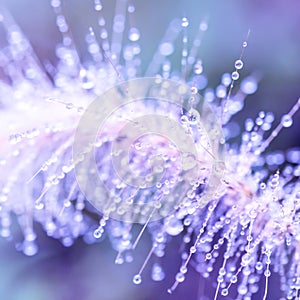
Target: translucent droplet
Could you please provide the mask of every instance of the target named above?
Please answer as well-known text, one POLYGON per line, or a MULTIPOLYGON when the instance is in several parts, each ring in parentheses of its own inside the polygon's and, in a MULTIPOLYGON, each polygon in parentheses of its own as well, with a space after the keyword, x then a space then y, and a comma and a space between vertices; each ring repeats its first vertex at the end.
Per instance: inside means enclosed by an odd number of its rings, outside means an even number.
POLYGON ((179 272, 176 274, 176 281, 181 283, 182 282, 185 280, 185 277, 183 273, 179 272))
POLYGON ((260 185, 260 187, 263 191, 266 187, 266 185, 263 181, 260 185))
POLYGON ((165 274, 161 267, 158 263, 156 263, 153 265, 152 272, 152 276, 151 276, 154 281, 162 281, 164 279, 165 275, 165 274))
POLYGON ((135 10, 135 9, 134 5, 129 5, 127 10, 128 10, 129 13, 133 13, 135 10))
POLYGON ((246 48, 248 44, 247 43, 245 40, 242 45, 245 49, 246 48))
POLYGON ((271 275, 271 271, 268 269, 264 271, 265 278, 266 277, 270 277, 271 275))
POLYGON ((97 11, 101 11, 102 9, 102 5, 100 1, 101 0, 94 0, 94 9, 97 11))
POLYGON ((287 128, 291 126, 293 124, 293 120, 291 116, 287 114, 286 114, 282 116, 281 121, 282 126, 287 128))
POLYGON ((239 78, 239 73, 237 71, 233 71, 235 72, 232 72, 231 76, 234 81, 238 80, 239 78))
POLYGON ((212 258, 212 254, 211 253, 207 253, 206 256, 206 260, 210 260, 212 258))
POLYGON ((255 93, 258 87, 257 81, 252 77, 247 77, 242 81, 241 85, 241 89, 245 94, 249 95, 255 93))
POLYGON ((228 73, 226 73, 222 75, 222 84, 227 87, 231 84, 231 79, 232 81, 230 74, 228 73))
POLYGON ((198 60, 194 66, 194 72, 196 75, 200 75, 203 71, 202 61, 198 60))
POLYGON ((180 220, 179 220, 174 216, 171 217, 165 220, 165 226, 166 232, 170 235, 175 236, 182 232, 184 228, 180 220))
POLYGON ((206 31, 208 29, 208 25, 207 22, 203 21, 201 22, 199 27, 201 31, 206 31))
POLYGON ((191 253, 195 253, 196 251, 196 247, 195 246, 191 246, 190 251, 191 253))
POLYGON ((223 296, 227 296, 228 294, 228 289, 223 289, 221 292, 222 297, 223 296))
POLYGON ((190 109, 188 113, 188 118, 189 122, 191 125, 195 125, 199 123, 200 121, 200 115, 197 110, 193 109, 190 109))
POLYGON ((189 22, 188 20, 185 16, 183 19, 182 17, 182 22, 181 23, 182 27, 186 28, 187 26, 188 28, 189 22))
POLYGON ((30 241, 28 242, 29 241, 24 241, 23 244, 23 253, 28 256, 32 256, 34 255, 38 252, 38 248, 35 242, 30 241))
POLYGON ((261 270, 262 270, 263 266, 262 262, 257 262, 255 267, 258 271, 261 270))
POLYGON ((40 201, 36 201, 35 204, 35 208, 38 210, 42 210, 44 208, 44 204, 40 201))
POLYGON ((166 43, 162 43, 159 48, 160 53, 164 56, 168 56, 172 54, 174 52, 174 48, 173 44, 169 42, 164 42, 166 43))
POLYGON ((192 88, 191 86, 191 93, 193 94, 197 94, 198 90, 197 88, 193 86, 192 88))
POLYGON ((238 293, 241 295, 245 295, 246 294, 248 290, 246 285, 242 284, 240 285, 239 285, 238 289, 238 293))
POLYGON ((131 28, 130 29, 128 35, 128 39, 133 42, 134 42, 138 41, 140 37, 140 33, 138 29, 134 27, 133 27, 131 28))
POLYGON ((74 104, 72 103, 67 103, 66 106, 67 109, 73 109, 74 108, 74 104))
POLYGON ((187 124, 189 120, 187 116, 186 115, 182 115, 180 118, 180 122, 184 125, 186 125, 187 124))
POLYGON ((238 71, 239 70, 243 68, 243 64, 242 60, 239 59, 235 61, 235 67, 238 71))
POLYGON ((137 275, 134 275, 133 279, 133 283, 137 285, 138 285, 142 282, 141 275, 139 274, 135 274, 137 275))
POLYGON ((102 235, 102 234, 99 228, 97 228, 94 232, 94 234, 93 234, 96 239, 99 239, 102 235))

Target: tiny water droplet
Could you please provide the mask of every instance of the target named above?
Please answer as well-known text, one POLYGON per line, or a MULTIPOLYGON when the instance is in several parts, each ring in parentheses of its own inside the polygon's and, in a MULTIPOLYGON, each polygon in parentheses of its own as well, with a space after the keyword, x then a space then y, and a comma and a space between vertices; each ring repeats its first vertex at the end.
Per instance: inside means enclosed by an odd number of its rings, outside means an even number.
POLYGON ((242 60, 239 59, 235 61, 235 68, 239 70, 243 68, 243 64, 242 60))
POLYGON ((141 275, 140 274, 136 274, 133 278, 133 283, 137 285, 141 283, 142 279, 141 280, 141 275))
POLYGON ((291 116, 287 114, 286 114, 282 116, 281 121, 282 126, 287 128, 291 126, 293 124, 293 120, 291 116))
POLYGON ((232 72, 231 76, 234 81, 238 80, 239 78, 239 73, 237 71, 233 71, 235 72, 232 72))
POLYGON ((73 109, 74 108, 74 104, 72 103, 67 103, 66 106, 67 109, 73 109))
POLYGON ((130 29, 128 35, 128 39, 133 42, 134 42, 138 41, 140 37, 140 33, 138 29, 134 27, 133 27, 131 28, 130 29))
POLYGON ((185 17, 183 18, 182 19, 182 24, 181 22, 182 27, 186 28, 187 26, 188 28, 189 23, 188 19, 185 17))

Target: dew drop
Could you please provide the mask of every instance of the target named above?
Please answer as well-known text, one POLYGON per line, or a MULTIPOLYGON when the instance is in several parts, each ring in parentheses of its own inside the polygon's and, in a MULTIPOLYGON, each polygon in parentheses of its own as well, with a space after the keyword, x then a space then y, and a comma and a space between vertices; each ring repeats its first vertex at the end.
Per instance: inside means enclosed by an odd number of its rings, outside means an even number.
POLYGON ((187 124, 189 120, 187 116, 186 115, 182 115, 180 118, 180 120, 181 124, 186 125, 187 125, 187 124))
POLYGON ((190 253, 195 253, 196 251, 196 247, 195 246, 191 246, 190 251, 190 253))
POLYGON ((140 38, 140 33, 138 29, 134 27, 133 27, 131 28, 130 29, 128 35, 128 39, 133 42, 135 42, 139 40, 140 38))
POLYGON ((248 95, 252 94, 256 92, 258 87, 257 81, 252 77, 250 76, 251 77, 247 77, 242 81, 241 85, 241 89, 244 93, 248 95))
POLYGON ((38 210, 42 210, 44 208, 44 204, 40 201, 36 201, 35 204, 35 208, 38 210))
POLYGON ((129 13, 133 13, 135 10, 135 6, 131 5, 129 5, 127 10, 128 10, 129 13))
POLYGON ((73 109, 74 108, 74 104, 72 103, 67 103, 66 106, 67 109, 73 109))
POLYGON ((293 123, 293 120, 291 116, 287 114, 286 114, 282 116, 281 121, 282 126, 286 128, 290 127, 293 123))
POLYGON ((239 73, 237 71, 233 71, 235 72, 232 72, 231 76, 234 81, 238 80, 239 78, 239 73))
POLYGON ((189 23, 188 19, 185 17, 183 18, 182 19, 182 24, 181 22, 182 27, 186 28, 187 26, 188 28, 189 23))
POLYGON ((185 276, 182 272, 178 272, 176 275, 176 281, 180 283, 184 281, 185 280, 185 276))
POLYGON ((100 231, 98 227, 94 232, 93 234, 96 239, 99 239, 102 235, 101 231, 100 231))
POLYGON ((222 297, 223 296, 227 296, 228 294, 228 289, 223 289, 221 292, 222 297))
POLYGON ((239 59, 235 61, 235 67, 238 71, 239 70, 243 68, 243 64, 242 60, 239 59))
POLYGON ((193 86, 192 88, 191 86, 191 93, 193 94, 197 94, 198 90, 197 88, 193 86))
POLYGON ((161 54, 161 55, 165 56, 169 56, 170 55, 174 52, 174 47, 172 43, 169 42, 165 42, 160 45, 159 50, 161 54))
POLYGON ((133 283, 137 285, 138 285, 142 282, 141 275, 139 274, 135 274, 137 275, 134 275, 133 279, 133 283))
POLYGON ((195 125, 199 123, 198 122, 200 121, 200 115, 197 110, 193 109, 190 109, 188 113, 188 118, 189 122, 191 125, 195 125))

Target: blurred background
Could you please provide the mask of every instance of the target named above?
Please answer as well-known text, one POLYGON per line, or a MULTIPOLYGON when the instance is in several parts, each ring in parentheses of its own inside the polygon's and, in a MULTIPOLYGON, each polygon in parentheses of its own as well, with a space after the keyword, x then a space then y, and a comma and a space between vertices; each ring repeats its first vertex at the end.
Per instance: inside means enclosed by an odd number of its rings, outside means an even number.
MULTIPOLYGON (((247 0, 242 1, 234 0, 221 1, 213 0, 178 0, 148 1, 132 1, 136 6, 135 18, 134 22, 141 32, 141 40, 143 65, 150 60, 170 21, 175 18, 187 17, 189 21, 188 33, 191 38, 196 34, 200 21, 204 18, 209 19, 209 27, 204 36, 199 55, 203 62, 209 85, 215 87, 220 81, 223 72, 232 72, 234 68, 234 61, 240 56, 241 46, 250 28, 251 32, 244 58, 244 67, 241 73, 242 78, 255 73, 261 78, 258 92, 247 98, 245 107, 236 119, 241 125, 246 117, 254 117, 262 110, 274 112, 276 119, 275 123, 279 122, 281 115, 287 112, 300 96, 300 3, 293 0, 275 0, 271 1, 247 0)), ((87 245, 80 240, 70 248, 63 248, 58 241, 47 238, 38 226, 40 253, 34 257, 26 257, 15 250, 16 239, 10 242, 0 239, 0 299, 15 300, 53 300, 85 299, 114 300, 191 299, 204 300, 211 299, 214 282, 205 281, 190 267, 186 280, 171 297, 166 291, 172 283, 180 262, 179 252, 180 238, 176 238, 169 244, 163 266, 166 272, 166 281, 155 283, 150 278, 150 268, 146 268, 142 285, 136 287, 132 283, 132 277, 140 267, 151 245, 146 233, 138 247, 133 263, 120 266, 114 265, 115 253, 106 239, 99 244, 87 245), (202 297, 203 291, 207 292, 207 297, 202 297)), ((55 16, 48 0, 1 0, 0 4, 9 10, 31 43, 41 61, 49 60, 56 65, 55 47, 60 41, 60 36, 55 25, 55 16)), ((84 38, 90 26, 96 26, 97 16, 93 8, 93 1, 65 0, 63 4, 64 13, 68 21, 82 60, 88 59, 84 38)), ((293 127, 283 130, 269 148, 283 150, 300 145, 300 111, 295 116, 293 127)), ((115 1, 103 0, 103 13, 108 22, 108 30, 114 13, 115 1)), ((268 299, 277 299, 275 277, 268 299)), ((256 299, 263 299, 259 293, 256 299)), ((6 43, 2 39, 1 47, 6 43)))

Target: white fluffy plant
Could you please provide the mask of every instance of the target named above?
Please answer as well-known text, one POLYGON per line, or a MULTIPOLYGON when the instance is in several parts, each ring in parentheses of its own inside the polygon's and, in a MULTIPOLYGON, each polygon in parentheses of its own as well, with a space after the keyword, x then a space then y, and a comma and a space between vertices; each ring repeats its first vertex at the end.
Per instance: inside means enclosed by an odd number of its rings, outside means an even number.
MULTIPOLYGON (((25 239, 16 247, 30 257, 38 252, 38 239, 32 226, 36 222, 41 224, 48 236, 58 239, 68 248, 76 239, 82 237, 88 243, 97 242, 106 231, 117 253, 116 263, 130 262, 142 234, 147 229, 154 241, 145 262, 132 280, 136 284, 141 283, 143 270, 153 254, 163 260, 166 244, 172 236, 182 235, 182 264, 168 293, 173 293, 178 284, 184 281, 186 272, 191 264, 204 278, 217 274, 214 300, 222 296, 237 299, 249 299, 258 291, 260 282, 264 277, 264 299, 266 299, 271 272, 277 272, 281 279, 282 299, 298 299, 300 286, 300 227, 299 223, 300 197, 300 150, 294 149, 282 154, 264 155, 269 145, 283 127, 290 127, 300 104, 299 99, 288 114, 283 115, 280 123, 270 132, 274 118, 272 113, 260 112, 256 120, 247 119, 239 148, 233 148, 228 141, 233 136, 230 118, 242 109, 245 97, 256 92, 257 83, 254 77, 247 77, 238 85, 247 40, 243 42, 241 56, 236 62, 232 73, 223 75, 220 85, 214 90, 206 88, 206 80, 198 51, 202 35, 207 29, 207 23, 203 21, 190 48, 187 33, 189 22, 187 18, 172 21, 150 63, 142 61, 139 28, 126 25, 126 18, 134 13, 136 7, 123 1, 117 1, 112 33, 108 32, 101 3, 95 0, 95 9, 99 14, 99 27, 90 29, 85 38, 90 58, 89 64, 81 62, 59 0, 53 0, 51 4, 56 15, 56 23, 63 39, 56 49, 58 61, 56 67, 48 63, 41 65, 27 39, 7 11, 1 11, 0 19, 7 36, 7 43, 0 51, 1 80, 0 85, 1 146, 0 159, 0 202, 1 236, 14 241, 11 231, 11 220, 16 216, 25 239), (106 128, 73 156, 73 145, 81 121, 94 101, 106 95, 121 105, 119 113, 114 111, 106 123, 106 128), (173 82, 179 95, 187 98, 187 104, 178 109, 167 102, 149 103, 143 102, 124 108, 120 96, 127 97, 142 87, 137 84, 133 87, 126 81, 139 77, 152 78, 158 84, 173 82), (178 135, 168 135, 165 123, 146 122, 148 133, 161 129, 164 135, 146 135, 145 131, 129 145, 128 160, 111 162, 122 153, 122 139, 129 139, 130 133, 120 134, 125 125, 141 125, 134 119, 149 114, 167 114, 175 120, 178 135), (94 202, 81 190, 88 186, 91 191, 91 177, 82 177, 77 167, 93 149, 97 168, 88 175, 97 174, 109 191, 108 198, 101 198, 103 190, 93 190, 94 202), (180 146, 186 142, 187 135, 200 156, 191 163, 188 156, 184 156, 188 167, 179 166, 183 152, 180 146), (180 70, 174 70, 169 58, 175 51, 176 38, 182 38, 180 70), (202 111, 215 116, 216 129, 207 136, 202 120, 210 120, 202 111), (133 220, 143 224, 139 236, 132 236, 133 220), (221 176, 210 185, 214 167, 221 167, 221 176), (184 175, 190 168, 198 171, 192 181, 184 175), (212 151, 215 135, 219 138, 216 153, 221 157, 216 157, 212 151), (135 176, 146 178, 136 186, 135 176), (147 66, 145 74, 140 74, 141 64, 147 66), (226 146, 226 156, 217 152, 226 146), (269 166, 279 171, 270 173, 269 166), (209 106, 211 110, 203 110, 203 105, 209 106), (110 148, 117 143, 121 146, 115 149, 110 148), (222 127, 224 135, 216 133, 222 127), (116 175, 114 167, 121 166, 116 175), (189 89, 181 93, 183 85, 189 89), (174 145, 172 139, 179 143, 174 145), (144 206, 137 208, 141 202, 144 206)), ((152 267, 152 277, 154 281, 164 280, 165 274, 160 264, 156 262, 152 267)), ((162 86, 161 94, 147 94, 149 86, 143 90, 145 98, 160 98, 164 92, 172 93, 170 86, 162 86)))

